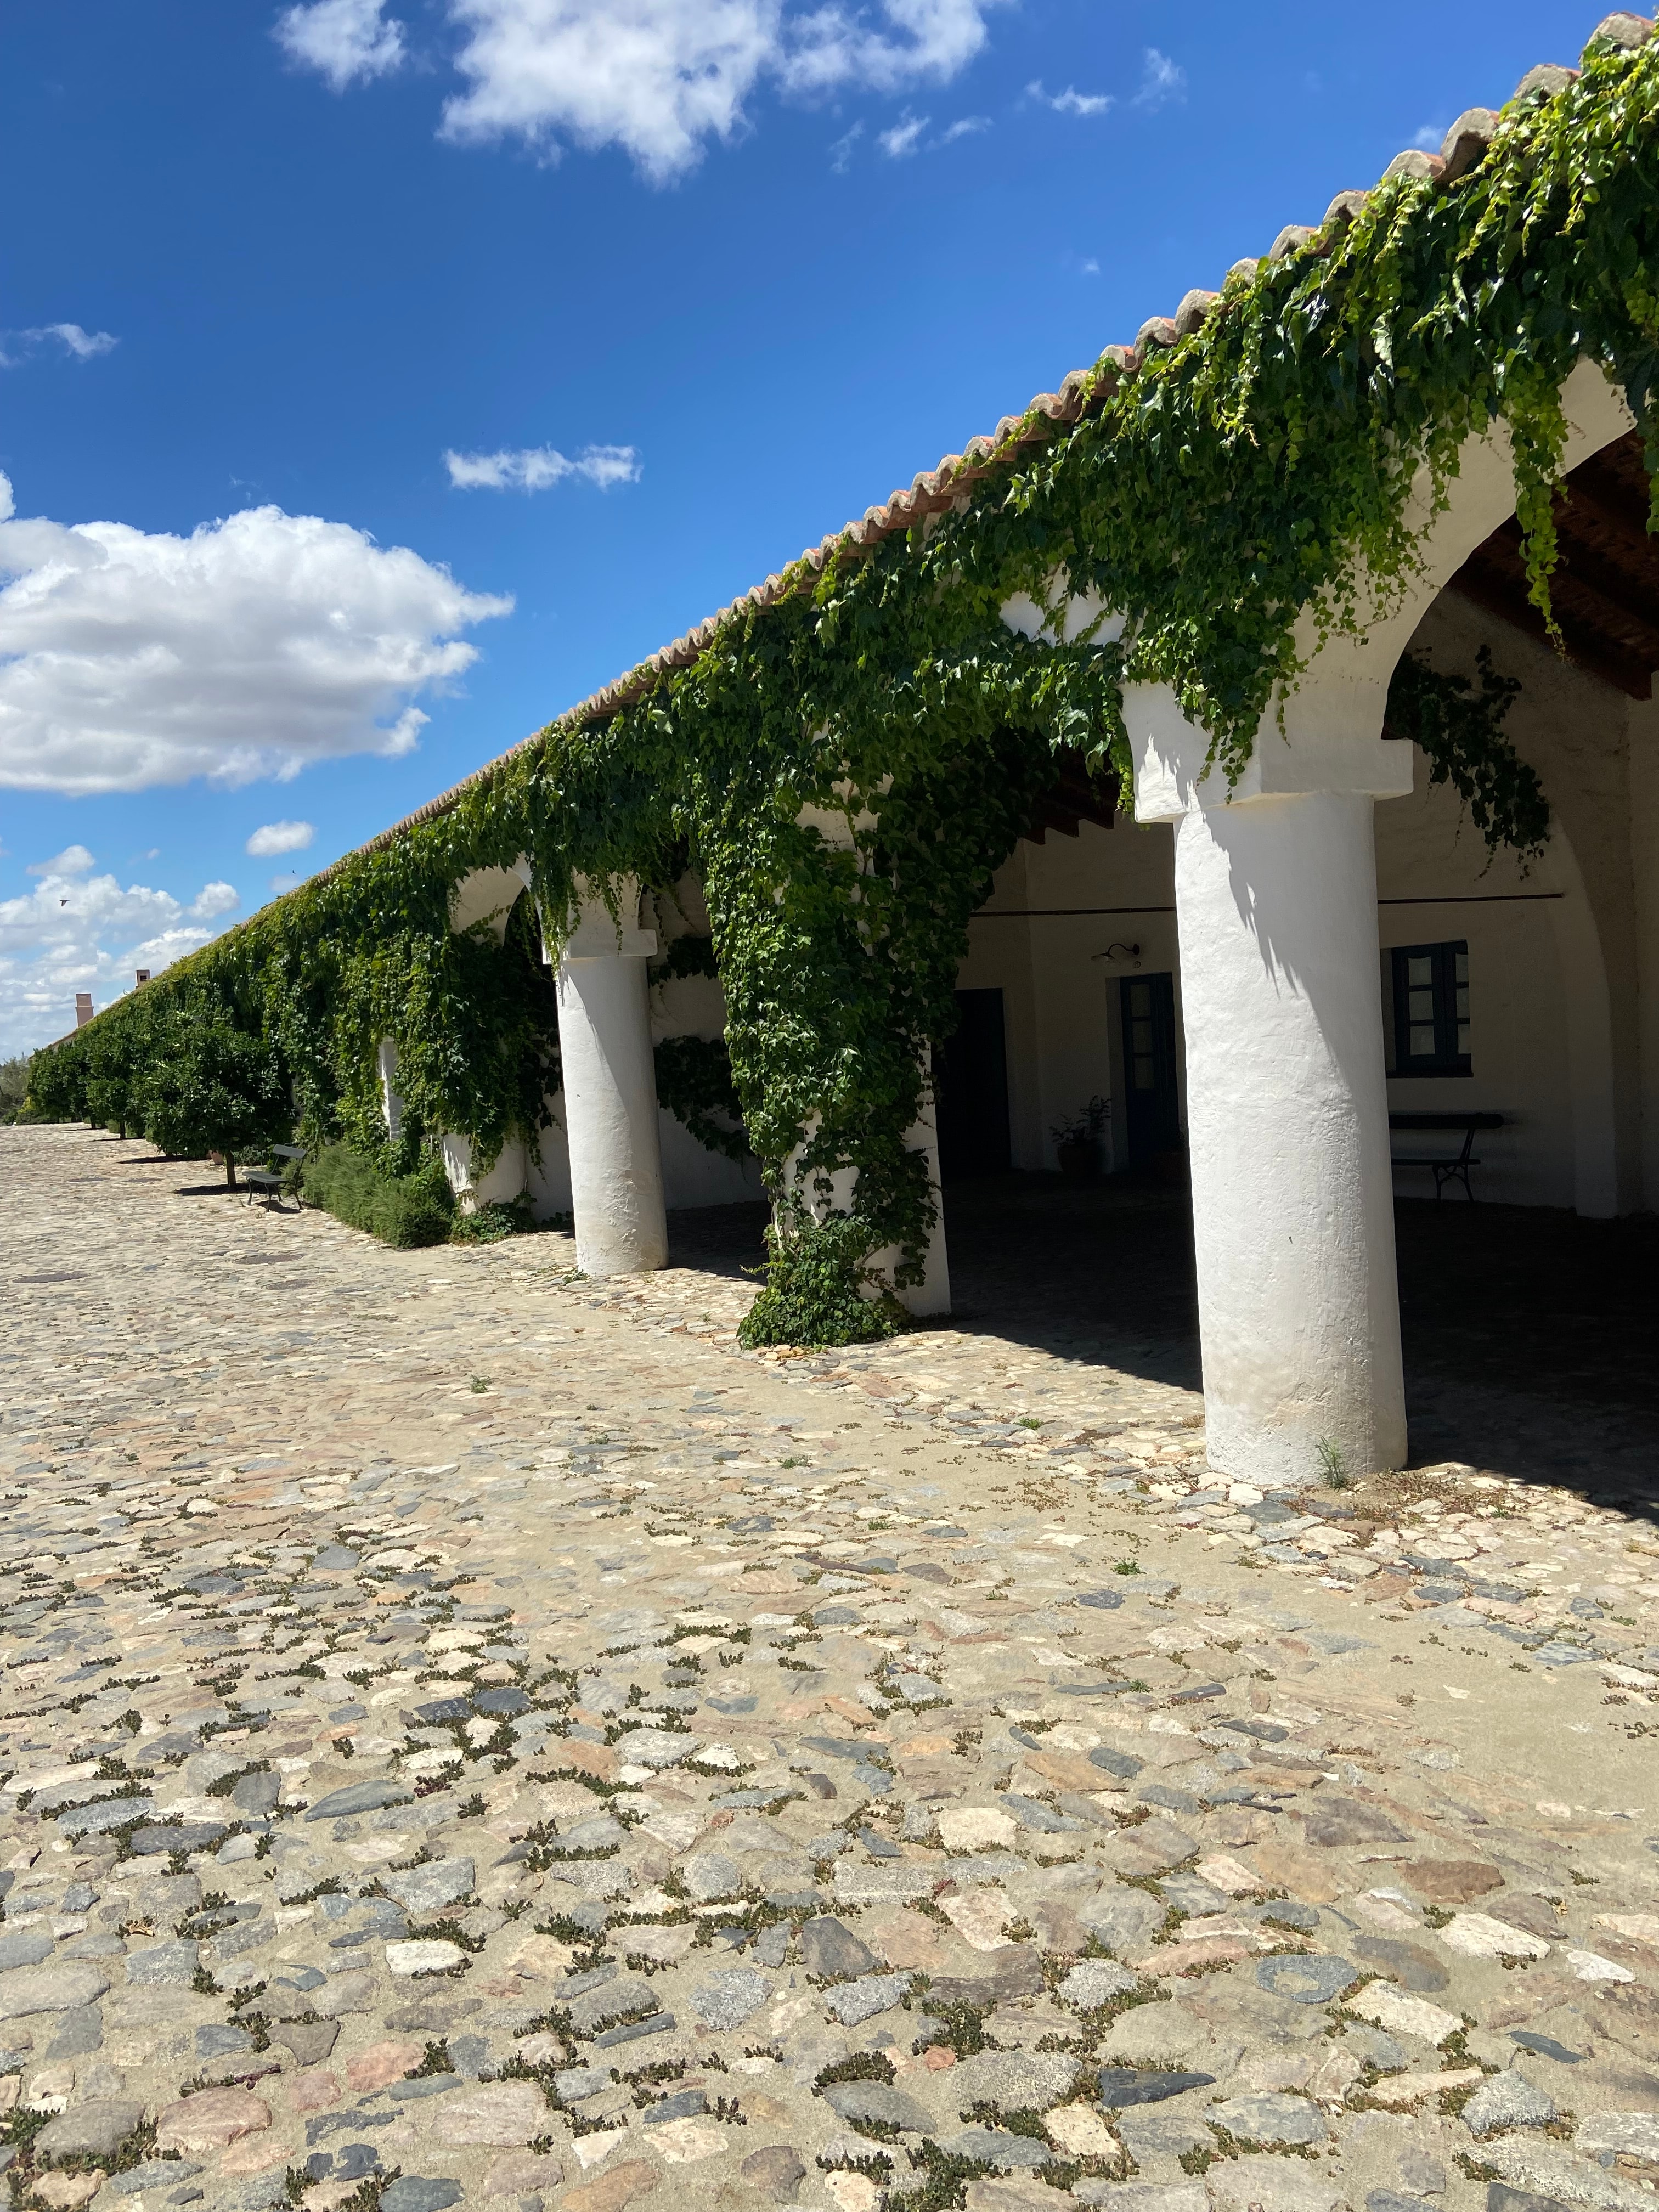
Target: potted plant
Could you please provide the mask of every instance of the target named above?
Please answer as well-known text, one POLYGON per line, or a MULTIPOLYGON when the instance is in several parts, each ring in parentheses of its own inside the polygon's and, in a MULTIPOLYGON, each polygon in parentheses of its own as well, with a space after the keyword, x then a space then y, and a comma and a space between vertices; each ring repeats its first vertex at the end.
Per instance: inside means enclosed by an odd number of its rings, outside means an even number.
POLYGON ((1093 1181, 1099 1176, 1102 1164, 1102 1141, 1110 1113, 1110 1102, 1097 1093, 1070 1120, 1051 1127, 1050 1134, 1056 1146, 1060 1171, 1066 1179, 1076 1182, 1093 1181))

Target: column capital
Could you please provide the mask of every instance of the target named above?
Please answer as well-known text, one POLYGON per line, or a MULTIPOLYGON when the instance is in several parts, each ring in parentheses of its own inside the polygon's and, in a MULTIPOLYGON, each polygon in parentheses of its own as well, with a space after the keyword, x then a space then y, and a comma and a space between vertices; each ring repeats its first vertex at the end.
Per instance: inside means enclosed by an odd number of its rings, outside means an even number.
MULTIPOLYGON (((1123 711, 1133 761, 1136 820, 1145 823, 1170 820, 1262 799, 1322 793, 1377 798, 1408 796, 1413 786, 1410 742, 1365 733, 1366 716, 1346 684, 1332 701, 1328 720, 1319 716, 1316 701, 1298 692, 1291 734, 1279 729, 1276 711, 1271 708, 1257 730, 1252 757, 1236 784, 1230 784, 1218 764, 1205 770, 1211 735, 1188 718, 1171 688, 1162 684, 1125 685, 1123 711)), ((1381 720, 1380 701, 1372 726, 1381 720)))
POLYGON ((576 878, 580 908, 578 921, 564 941, 562 956, 563 962, 603 958, 648 958, 659 951, 657 933, 637 927, 641 890, 637 878, 629 877, 620 880, 617 902, 618 918, 614 919, 601 896, 584 877, 576 878))

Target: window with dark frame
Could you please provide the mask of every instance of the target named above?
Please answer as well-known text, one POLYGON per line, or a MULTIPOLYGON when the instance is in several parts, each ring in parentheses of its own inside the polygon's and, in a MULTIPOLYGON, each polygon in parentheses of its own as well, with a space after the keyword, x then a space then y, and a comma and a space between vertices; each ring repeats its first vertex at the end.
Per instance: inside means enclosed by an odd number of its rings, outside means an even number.
POLYGON ((1469 1076, 1472 1073, 1468 943, 1464 940, 1394 948, 1391 952, 1395 1037, 1395 1074, 1401 1076, 1469 1076))

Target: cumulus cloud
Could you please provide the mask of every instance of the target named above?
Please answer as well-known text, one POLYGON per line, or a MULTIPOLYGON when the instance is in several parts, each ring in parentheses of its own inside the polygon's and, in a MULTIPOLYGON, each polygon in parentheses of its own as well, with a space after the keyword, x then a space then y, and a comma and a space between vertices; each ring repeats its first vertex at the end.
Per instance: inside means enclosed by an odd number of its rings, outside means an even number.
POLYGON ((491 454, 465 454, 447 450, 443 456, 452 486, 458 489, 520 489, 528 493, 540 490, 571 477, 580 477, 604 490, 619 483, 638 481, 642 471, 636 449, 629 446, 602 445, 587 447, 573 460, 552 447, 499 451, 491 454))
POLYGON ((1184 98, 1187 81, 1184 70, 1155 47, 1146 50, 1141 84, 1132 103, 1139 108, 1151 112, 1184 98))
POLYGON ((1115 96, 1109 94, 1083 94, 1069 85, 1063 93, 1050 95, 1039 79, 1026 87, 1027 97, 1060 113, 1079 117, 1094 117, 1109 112, 1115 104, 1115 96))
POLYGON ((511 611, 511 599, 474 594, 406 548, 383 549, 356 528, 263 506, 198 528, 188 538, 102 521, 68 526, 47 520, 13 520, 10 484, 0 477, 0 786, 73 794, 137 790, 204 777, 223 787, 293 776, 310 763, 362 752, 393 757, 410 750, 427 717, 415 700, 453 684, 478 655, 457 633, 511 611))
POLYGON ((33 890, 0 902, 0 1058, 31 1049, 64 1035, 75 1026, 75 993, 90 990, 99 1007, 131 986, 139 967, 157 972, 216 935, 239 902, 232 885, 210 882, 188 908, 168 893, 137 884, 123 887, 115 874, 90 875, 82 847, 73 846, 54 860, 37 864, 28 872, 40 878, 33 890))
POLYGON ((4 343, 13 349, 9 354, 0 346, 0 367, 16 365, 25 354, 52 342, 62 346, 75 359, 82 361, 95 358, 113 349, 119 341, 114 335, 103 331, 88 331, 77 323, 62 322, 9 334, 4 343))
POLYGON ((25 872, 36 876, 51 876, 66 878, 87 873, 95 866, 95 858, 83 845, 74 843, 50 860, 28 865, 25 872))
POLYGON ((307 848, 311 844, 315 835, 313 825, 305 821, 283 820, 258 827, 247 839, 245 849, 250 856, 265 858, 307 848))
POLYGON ((394 70, 404 58, 403 26, 383 15, 383 0, 308 0, 308 4, 291 5, 278 20, 274 35, 294 63, 317 70, 337 93, 394 70))
MULTIPOLYGON (((763 80, 797 97, 821 98, 854 88, 890 93, 924 81, 948 82, 985 46, 987 11, 1001 0, 875 0, 872 5, 787 4, 787 0, 447 0, 448 15, 463 34, 455 64, 465 85, 445 104, 442 132, 457 143, 519 138, 550 160, 567 147, 623 149, 651 182, 666 184, 694 167, 711 141, 730 142, 747 127, 744 104, 763 80)), ((313 0, 283 13, 276 34, 292 60, 318 70, 337 91, 396 67, 404 57, 403 26, 384 13, 384 0, 313 0)))

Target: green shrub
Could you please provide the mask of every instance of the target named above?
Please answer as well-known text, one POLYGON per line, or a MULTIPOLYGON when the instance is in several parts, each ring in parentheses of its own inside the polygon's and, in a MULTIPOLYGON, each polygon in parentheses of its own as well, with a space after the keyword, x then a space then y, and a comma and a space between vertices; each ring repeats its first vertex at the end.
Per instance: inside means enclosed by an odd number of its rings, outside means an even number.
POLYGON ((306 1164, 302 1178, 305 1198, 342 1220, 398 1249, 437 1244, 449 1239, 454 1212, 454 1200, 441 1160, 431 1157, 407 1176, 390 1176, 343 1144, 326 1148, 306 1164))
POLYGON ((534 1232, 538 1225, 533 1216, 528 1197, 523 1194, 509 1201, 490 1201, 469 1212, 456 1213, 451 1236, 455 1242, 488 1243, 534 1232))
POLYGON ((866 1295, 866 1287, 877 1288, 863 1264, 872 1240, 867 1224, 855 1216, 832 1216, 821 1224, 808 1220, 783 1232, 772 1226, 766 1231, 769 1255, 766 1285, 738 1328, 738 1341, 749 1349, 764 1346, 829 1346, 879 1340, 908 1326, 908 1316, 884 1285, 875 1298, 866 1295))

